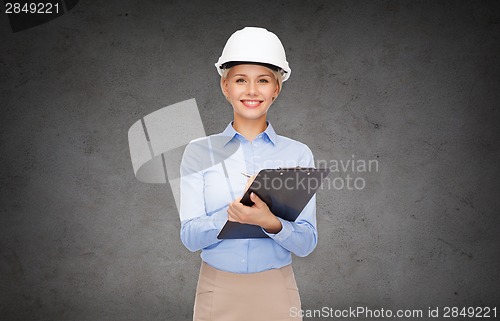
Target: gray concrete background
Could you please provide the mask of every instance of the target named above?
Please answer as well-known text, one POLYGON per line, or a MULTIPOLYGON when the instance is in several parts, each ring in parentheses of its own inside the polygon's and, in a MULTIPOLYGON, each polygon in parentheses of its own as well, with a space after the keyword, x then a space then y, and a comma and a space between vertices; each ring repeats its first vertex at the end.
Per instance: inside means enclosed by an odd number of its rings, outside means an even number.
POLYGON ((379 172, 355 174, 366 180, 365 190, 321 190, 318 195, 319 246, 308 258, 294 258, 294 268, 306 310, 326 306, 338 309, 361 306, 373 309, 424 309, 439 306, 495 306, 500 309, 499 191, 500 133, 500 2, 496 1, 183 1, 81 1, 72 11, 51 22, 13 34, 4 13, 0 17, 1 190, 0 259, 0 320, 190 320, 199 265, 199 254, 187 251, 179 240, 179 221, 169 185, 148 185, 134 179, 128 148, 127 130, 136 120, 162 107, 190 98, 196 98, 207 134, 222 131, 231 119, 231 109, 221 94, 214 65, 230 33, 247 25, 265 27, 277 34, 284 43, 293 72, 268 116, 279 133, 309 144, 317 160, 379 160, 379 172))

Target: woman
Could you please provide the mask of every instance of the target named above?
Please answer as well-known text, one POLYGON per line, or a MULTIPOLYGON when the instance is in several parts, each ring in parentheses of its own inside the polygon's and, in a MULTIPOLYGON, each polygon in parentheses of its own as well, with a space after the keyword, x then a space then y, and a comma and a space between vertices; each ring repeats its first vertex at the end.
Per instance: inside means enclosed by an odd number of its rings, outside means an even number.
POLYGON ((314 167, 311 150, 304 144, 276 134, 272 126, 266 119, 268 110, 280 93, 283 81, 288 79, 291 71, 286 60, 284 49, 277 36, 262 28, 247 27, 234 33, 229 39, 216 66, 221 78, 221 89, 233 110, 234 119, 222 133, 193 141, 186 147, 181 164, 181 241, 191 251, 201 250, 202 263, 196 293, 194 312, 194 320, 240 321, 301 320, 296 312, 300 310, 300 299, 291 264, 291 253, 300 256, 307 256, 315 248, 317 241, 315 196, 307 205, 294 223, 275 216, 258 196, 251 194, 251 199, 255 203, 251 208, 241 204, 240 199, 250 182, 241 173, 257 174, 262 168, 297 167, 314 167), (227 220, 260 226, 269 238, 243 239, 218 239, 217 236, 227 220))

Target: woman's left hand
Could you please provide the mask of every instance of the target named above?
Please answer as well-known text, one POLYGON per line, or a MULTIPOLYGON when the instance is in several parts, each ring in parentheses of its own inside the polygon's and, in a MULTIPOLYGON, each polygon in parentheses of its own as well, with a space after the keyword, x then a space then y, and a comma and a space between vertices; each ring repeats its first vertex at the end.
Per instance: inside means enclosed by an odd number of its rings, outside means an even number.
POLYGON ((280 221, 270 210, 266 203, 259 198, 253 191, 250 195, 250 198, 255 205, 249 206, 240 203, 241 197, 229 204, 228 213, 228 220, 231 221, 247 224, 251 224, 260 226, 270 233, 276 234, 281 230, 282 226, 280 221))

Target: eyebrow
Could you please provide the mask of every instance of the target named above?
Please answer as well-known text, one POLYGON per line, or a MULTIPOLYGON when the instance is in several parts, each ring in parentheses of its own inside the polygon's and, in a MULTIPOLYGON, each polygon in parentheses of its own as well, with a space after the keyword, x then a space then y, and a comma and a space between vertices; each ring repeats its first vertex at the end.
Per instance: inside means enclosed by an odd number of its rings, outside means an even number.
MULTIPOLYGON (((234 77, 241 76, 248 77, 246 74, 236 74, 231 77, 234 77)), ((264 77, 262 76, 272 77, 272 75, 266 74, 262 74, 257 76, 258 77, 264 77)))

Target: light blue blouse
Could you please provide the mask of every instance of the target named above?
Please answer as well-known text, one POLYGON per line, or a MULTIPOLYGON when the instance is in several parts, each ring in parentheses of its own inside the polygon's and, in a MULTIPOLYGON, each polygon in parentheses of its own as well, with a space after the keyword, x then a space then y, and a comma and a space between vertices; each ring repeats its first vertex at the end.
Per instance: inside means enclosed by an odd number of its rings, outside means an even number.
POLYGON ((191 141, 186 148, 182 157, 180 182, 181 192, 180 210, 181 228, 180 234, 183 244, 191 251, 201 250, 201 258, 208 264, 220 270, 236 273, 253 273, 282 267, 291 263, 291 253, 303 257, 312 252, 317 243, 316 214, 316 196, 312 198, 296 220, 292 222, 280 219, 283 227, 277 234, 265 233, 271 238, 245 239, 217 239, 217 235, 227 220, 228 205, 243 194, 247 178, 240 173, 244 172, 253 175, 265 168, 306 167, 314 167, 313 155, 307 145, 277 134, 269 122, 267 128, 252 141, 248 141, 229 124, 224 132, 191 141))

